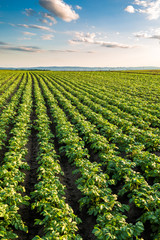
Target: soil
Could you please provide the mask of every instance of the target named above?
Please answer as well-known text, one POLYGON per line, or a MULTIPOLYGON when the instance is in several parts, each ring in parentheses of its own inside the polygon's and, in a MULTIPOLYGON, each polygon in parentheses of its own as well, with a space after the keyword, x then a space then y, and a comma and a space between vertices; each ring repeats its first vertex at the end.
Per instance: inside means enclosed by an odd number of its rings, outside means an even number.
POLYGON ((160 152, 157 151, 152 153, 154 154, 159 157, 160 157, 160 152))

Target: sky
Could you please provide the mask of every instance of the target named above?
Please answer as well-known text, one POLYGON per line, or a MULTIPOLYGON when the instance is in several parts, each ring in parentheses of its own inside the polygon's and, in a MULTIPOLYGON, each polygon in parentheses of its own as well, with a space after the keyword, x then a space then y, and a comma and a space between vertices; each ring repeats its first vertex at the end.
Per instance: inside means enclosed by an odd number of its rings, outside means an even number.
POLYGON ((155 66, 160 67, 160 0, 0 0, 0 67, 22 67, 55 66, 70 66, 93 67, 130 67, 155 66))

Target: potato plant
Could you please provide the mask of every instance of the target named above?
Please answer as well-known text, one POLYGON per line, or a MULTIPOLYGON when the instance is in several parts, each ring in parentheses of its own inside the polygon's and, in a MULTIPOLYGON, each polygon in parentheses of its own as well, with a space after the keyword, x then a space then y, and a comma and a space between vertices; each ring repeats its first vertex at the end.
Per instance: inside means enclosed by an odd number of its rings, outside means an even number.
POLYGON ((0 182, 0 239, 5 240, 15 239, 26 240, 80 240, 85 239, 90 240, 94 239, 107 240, 144 240, 149 239, 160 240, 160 139, 159 135, 160 117, 160 102, 159 73, 153 74, 144 72, 63 72, 41 71, 14 71, 0 70, 0 77, 0 182))

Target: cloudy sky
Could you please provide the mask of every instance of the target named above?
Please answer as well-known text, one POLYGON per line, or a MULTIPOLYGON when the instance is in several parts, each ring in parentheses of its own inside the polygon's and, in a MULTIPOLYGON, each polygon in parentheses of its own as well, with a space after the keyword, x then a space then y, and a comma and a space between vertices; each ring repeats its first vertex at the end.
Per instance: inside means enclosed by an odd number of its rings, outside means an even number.
POLYGON ((0 67, 7 67, 56 66, 79 66, 112 67, 147 66, 155 66, 160 67, 160 0, 66 0, 0 0, 0 67))

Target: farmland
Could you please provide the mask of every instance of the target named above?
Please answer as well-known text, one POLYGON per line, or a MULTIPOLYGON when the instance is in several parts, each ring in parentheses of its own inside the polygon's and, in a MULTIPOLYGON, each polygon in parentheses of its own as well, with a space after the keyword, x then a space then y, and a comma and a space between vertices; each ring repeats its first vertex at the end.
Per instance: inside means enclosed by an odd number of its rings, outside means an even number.
POLYGON ((0 154, 1 158, 0 167, 0 239, 5 240, 13 239, 28 240, 36 240, 40 239, 49 240, 78 240, 82 239, 87 240, 106 239, 130 240, 134 239, 155 240, 160 239, 160 96, 160 76, 158 72, 91 72, 62 72, 40 71, 17 71, 1 70, 0 75, 0 154))

